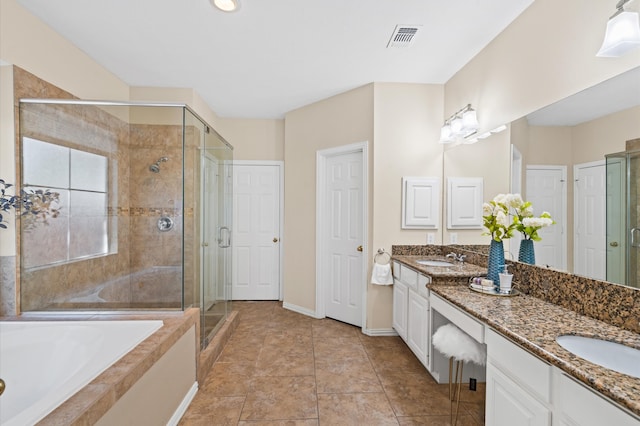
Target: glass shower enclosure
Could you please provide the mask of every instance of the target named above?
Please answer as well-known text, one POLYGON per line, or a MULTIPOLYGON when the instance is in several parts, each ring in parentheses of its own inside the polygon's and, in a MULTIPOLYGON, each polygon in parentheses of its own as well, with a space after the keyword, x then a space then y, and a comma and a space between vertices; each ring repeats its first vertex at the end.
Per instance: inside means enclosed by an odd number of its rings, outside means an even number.
POLYGON ((640 151, 628 151, 606 155, 606 226, 607 230, 606 241, 606 255, 607 281, 640 288, 639 276, 640 272, 639 256, 640 244, 640 227, 638 198, 640 187, 640 151))
POLYGON ((48 99, 22 99, 19 107, 18 189, 23 201, 19 223, 19 308, 21 312, 179 311, 198 306, 201 316, 201 343, 205 346, 231 310, 229 298, 231 254, 230 245, 233 148, 187 105, 178 104, 127 103, 48 99))

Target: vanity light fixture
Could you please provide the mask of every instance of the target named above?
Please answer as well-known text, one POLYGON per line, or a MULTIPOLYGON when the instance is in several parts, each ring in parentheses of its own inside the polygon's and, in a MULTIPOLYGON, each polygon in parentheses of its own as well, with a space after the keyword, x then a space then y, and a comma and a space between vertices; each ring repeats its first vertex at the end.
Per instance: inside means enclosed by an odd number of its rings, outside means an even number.
POLYGON ((631 50, 640 47, 640 14, 637 12, 624 10, 624 6, 631 0, 620 0, 616 6, 616 12, 610 18, 607 23, 605 37, 602 45, 596 56, 601 57, 618 57, 622 56, 631 50))
POLYGON ((219 9, 225 12, 232 12, 238 9, 239 7, 239 0, 210 0, 213 5, 219 9))
POLYGON ((464 139, 476 133, 479 127, 476 111, 469 104, 446 119, 441 129, 441 136, 439 141, 441 144, 445 144, 454 142, 459 138, 464 139))

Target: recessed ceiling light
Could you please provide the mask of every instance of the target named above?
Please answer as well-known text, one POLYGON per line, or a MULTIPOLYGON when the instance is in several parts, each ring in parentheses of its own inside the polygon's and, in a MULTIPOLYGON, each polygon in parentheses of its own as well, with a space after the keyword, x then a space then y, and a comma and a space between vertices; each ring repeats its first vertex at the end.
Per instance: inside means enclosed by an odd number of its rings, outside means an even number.
POLYGON ((219 9, 226 12, 232 12, 238 9, 239 7, 239 0, 211 0, 212 4, 219 9))

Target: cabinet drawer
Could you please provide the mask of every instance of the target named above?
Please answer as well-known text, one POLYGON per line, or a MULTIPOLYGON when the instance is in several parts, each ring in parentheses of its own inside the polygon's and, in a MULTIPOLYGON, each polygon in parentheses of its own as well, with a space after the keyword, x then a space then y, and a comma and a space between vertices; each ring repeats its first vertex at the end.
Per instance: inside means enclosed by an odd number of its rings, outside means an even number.
POLYGON ((488 329, 486 333, 487 355, 491 362, 515 380, 519 385, 535 394, 541 401, 550 402, 550 394, 552 367, 548 364, 542 361, 519 346, 498 334, 494 330, 488 329))
POLYGON ((417 290, 418 273, 410 268, 400 264, 400 280, 412 289, 417 290))
POLYGON ((485 343, 484 332, 484 324, 470 316, 440 297, 432 293, 430 294, 431 308, 436 310, 459 328, 476 340, 481 343, 485 343))

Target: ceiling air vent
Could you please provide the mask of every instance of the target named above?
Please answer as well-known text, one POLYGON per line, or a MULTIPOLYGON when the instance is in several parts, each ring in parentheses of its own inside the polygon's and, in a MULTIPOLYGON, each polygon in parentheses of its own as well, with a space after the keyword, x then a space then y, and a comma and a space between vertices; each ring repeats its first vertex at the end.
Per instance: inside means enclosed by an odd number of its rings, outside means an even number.
POLYGON ((409 25, 397 25, 387 45, 387 48, 394 48, 407 47, 411 45, 420 27, 421 26, 409 25))

